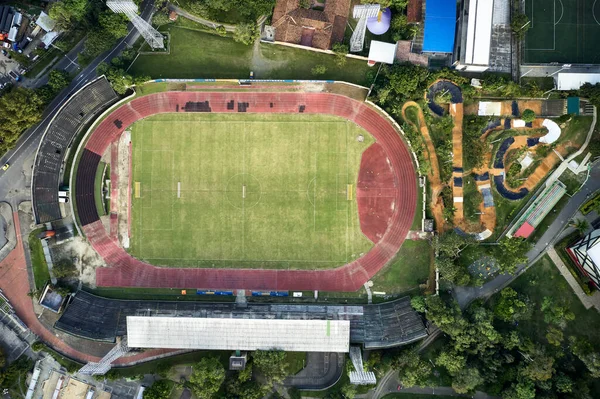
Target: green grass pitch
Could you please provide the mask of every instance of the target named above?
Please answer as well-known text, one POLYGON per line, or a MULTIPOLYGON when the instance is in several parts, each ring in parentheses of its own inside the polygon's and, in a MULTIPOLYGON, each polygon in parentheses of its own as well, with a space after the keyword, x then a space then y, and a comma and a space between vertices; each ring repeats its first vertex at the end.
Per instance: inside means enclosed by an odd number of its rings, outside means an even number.
POLYGON ((366 131, 344 119, 321 115, 273 114, 162 114, 136 122, 132 128, 132 181, 140 183, 140 199, 132 188, 132 234, 129 251, 132 255, 155 265, 185 267, 232 267, 298 269, 319 269, 336 267, 351 261, 370 250, 372 243, 361 233, 355 193, 348 201, 347 185, 352 183, 355 192, 361 153, 375 141, 366 131), (356 139, 363 134, 363 143, 356 139))
POLYGON ((597 48, 597 41, 600 36, 600 1, 594 0, 525 0, 525 12, 530 20, 530 26, 525 39, 524 63, 573 63, 596 64, 600 63, 600 53, 597 48))

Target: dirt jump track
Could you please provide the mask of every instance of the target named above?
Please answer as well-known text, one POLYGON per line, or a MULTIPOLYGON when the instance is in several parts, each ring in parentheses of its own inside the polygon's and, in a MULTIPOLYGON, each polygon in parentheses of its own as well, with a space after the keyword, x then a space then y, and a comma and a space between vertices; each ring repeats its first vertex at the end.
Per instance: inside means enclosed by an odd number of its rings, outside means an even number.
POLYGON ((103 120, 89 138, 82 152, 76 175, 75 200, 83 231, 92 246, 104 259, 108 267, 97 269, 96 280, 97 286, 129 287, 150 287, 226 289, 287 290, 356 291, 393 258, 401 246, 412 224, 416 209, 417 187, 416 175, 411 153, 399 133, 385 117, 366 104, 340 95, 324 93, 216 92, 165 92, 139 97, 115 110, 103 120), (163 268, 153 266, 130 256, 109 233, 100 221, 94 200, 94 175, 101 156, 115 139, 135 121, 155 114, 177 112, 229 112, 330 114, 348 119, 365 129, 377 140, 363 155, 356 192, 362 232, 376 244, 370 251, 351 263, 331 270, 284 270, 163 268))

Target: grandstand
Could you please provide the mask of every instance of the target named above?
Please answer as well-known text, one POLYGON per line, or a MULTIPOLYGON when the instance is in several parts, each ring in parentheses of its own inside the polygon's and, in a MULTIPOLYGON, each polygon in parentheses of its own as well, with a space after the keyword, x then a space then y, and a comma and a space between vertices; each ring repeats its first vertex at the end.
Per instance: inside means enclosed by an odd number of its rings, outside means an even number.
POLYGON ((167 92, 139 97, 115 110, 103 120, 89 138, 81 154, 76 174, 75 201, 84 234, 109 267, 97 269, 96 282, 98 286, 120 286, 184 288, 191 286, 210 289, 237 289, 355 291, 395 256, 407 234, 413 219, 416 205, 416 179, 411 155, 394 126, 378 112, 364 103, 332 93, 167 92), (348 119, 369 132, 378 142, 366 151, 373 150, 369 168, 383 173, 372 174, 371 180, 357 186, 356 194, 362 231, 368 237, 375 237, 372 250, 341 268, 325 270, 296 270, 256 269, 252 270, 205 268, 158 268, 132 257, 111 238, 99 218, 94 199, 94 177, 100 158, 110 144, 116 139, 134 122, 151 115, 178 112, 202 112, 225 113, 230 112, 330 114, 348 119))
POLYGON ((60 219, 62 217, 59 205, 58 192, 61 182, 61 175, 64 160, 75 137, 90 120, 115 102, 118 98, 105 77, 100 77, 85 86, 68 99, 55 115, 47 128, 41 141, 36 155, 33 172, 32 189, 33 207, 36 223, 45 223, 60 219))
POLYGON ((366 349, 384 348, 404 345, 426 337, 427 332, 421 318, 412 308, 408 297, 380 304, 363 305, 281 304, 248 303, 246 307, 238 307, 232 303, 183 302, 120 300, 102 298, 80 290, 56 323, 55 328, 76 336, 97 341, 115 342, 117 337, 127 335, 127 316, 162 317, 179 317, 211 319, 297 320, 347 320, 350 324, 350 343, 363 344, 366 349))
POLYGON ((527 238, 533 233, 535 229, 554 207, 559 200, 563 197, 566 192, 566 186, 561 182, 556 180, 541 193, 526 210, 509 231, 507 235, 511 238, 511 236, 527 238))

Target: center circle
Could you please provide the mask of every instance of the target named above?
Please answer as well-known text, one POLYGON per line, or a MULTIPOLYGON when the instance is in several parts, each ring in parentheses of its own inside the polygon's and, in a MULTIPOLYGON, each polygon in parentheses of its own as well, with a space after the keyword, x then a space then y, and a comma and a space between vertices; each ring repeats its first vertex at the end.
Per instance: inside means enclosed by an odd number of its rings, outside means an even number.
POLYGON ((261 195, 261 186, 259 181, 252 175, 248 173, 241 173, 233 176, 228 180, 226 187, 226 197, 228 201, 233 207, 241 209, 247 209, 253 207, 260 201, 261 195))

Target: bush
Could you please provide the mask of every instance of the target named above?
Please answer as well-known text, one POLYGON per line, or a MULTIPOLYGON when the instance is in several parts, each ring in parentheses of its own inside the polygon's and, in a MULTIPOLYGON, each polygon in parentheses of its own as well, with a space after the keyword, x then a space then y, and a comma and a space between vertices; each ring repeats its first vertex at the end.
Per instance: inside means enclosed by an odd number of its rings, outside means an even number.
POLYGON ((38 341, 36 341, 31 345, 31 349, 35 352, 38 352, 44 349, 45 347, 45 346, 42 342, 38 341))
POLYGON ((255 23, 243 23, 237 25, 235 30, 233 36, 234 41, 242 43, 246 45, 251 45, 259 38, 260 34, 258 27, 255 23))
POLYGON ((525 109, 522 114, 522 118, 525 122, 529 123, 534 121, 536 117, 536 115, 534 111, 530 109, 525 109))
POLYGON ((326 73, 327 71, 327 69, 325 65, 316 65, 311 69, 311 73, 314 75, 322 75, 326 73))
POLYGON ((227 32, 226 28, 222 25, 220 25, 216 27, 215 30, 218 35, 223 37, 227 36, 227 32))

